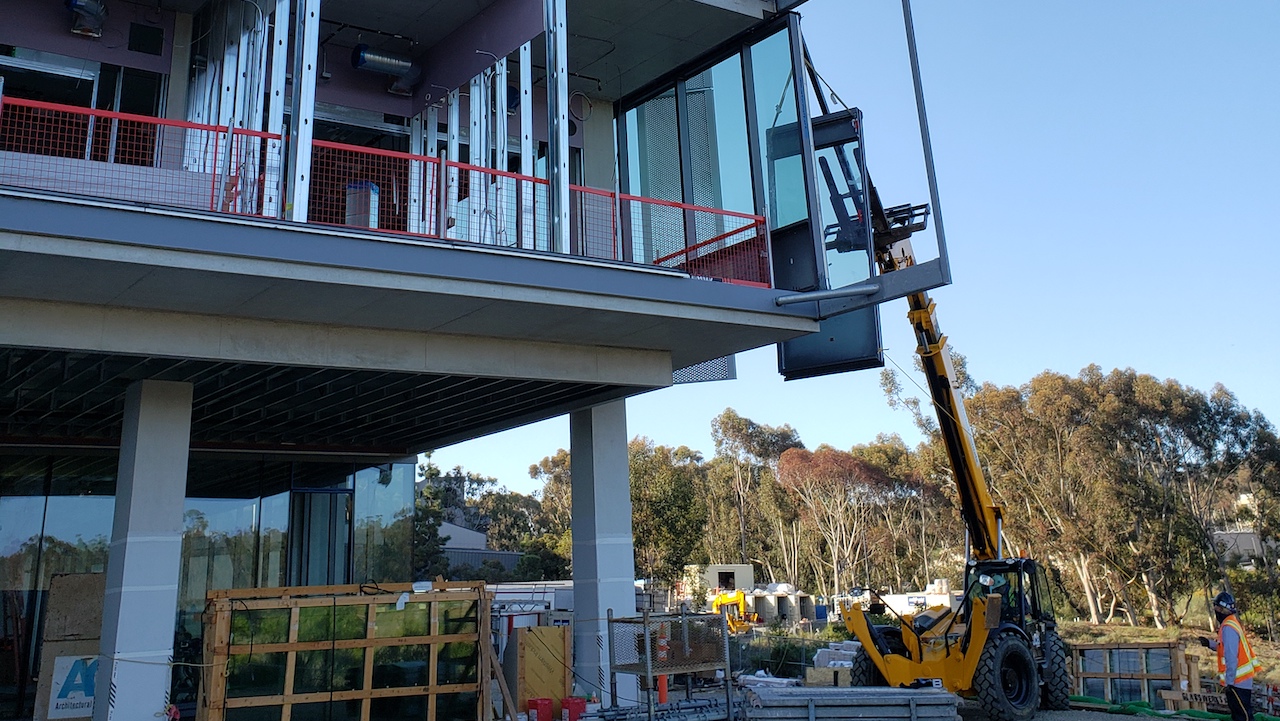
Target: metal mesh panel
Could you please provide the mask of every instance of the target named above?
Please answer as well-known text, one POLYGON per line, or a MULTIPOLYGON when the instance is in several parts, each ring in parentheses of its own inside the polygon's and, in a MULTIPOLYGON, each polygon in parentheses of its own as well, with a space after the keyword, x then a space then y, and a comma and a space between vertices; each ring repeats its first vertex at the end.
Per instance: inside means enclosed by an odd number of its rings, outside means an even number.
POLYGON ((520 238, 530 230, 536 239, 546 238, 546 230, 540 228, 540 222, 547 221, 546 192, 547 181, 498 170, 481 168, 448 160, 447 165, 451 186, 449 190, 448 213, 449 225, 444 237, 492 245, 515 246, 520 244, 520 238))
POLYGON ((614 672, 645 675, 648 667, 654 674, 670 674, 722 668, 727 661, 726 652, 727 630, 724 617, 719 615, 705 615, 663 616, 643 618, 611 619, 609 626, 611 668, 614 672), (646 625, 648 629, 647 644, 645 636, 646 625))
POLYGON ((281 198, 283 167, 283 149, 281 136, 264 132, 233 129, 230 168, 222 188, 220 210, 230 213, 261 216, 277 217, 281 198))
POLYGON ((0 120, 0 184, 46 191, 210 211, 217 206, 219 158, 226 158, 228 136, 224 128, 13 98, 4 98, 0 120))
POLYGON ((673 371, 673 382, 677 384, 736 379, 736 364, 734 356, 724 356, 673 371))
POLYGON ((433 215, 427 212, 432 206, 427 203, 412 222, 409 217, 410 203, 410 187, 421 188, 423 197, 431 197, 435 184, 437 162, 433 159, 404 153, 315 140, 313 148, 308 206, 308 221, 313 222, 396 232, 408 232, 412 226, 419 233, 432 234, 433 215))
POLYGON ((616 216, 616 197, 612 192, 574 185, 570 187, 571 247, 574 254, 594 258, 621 259, 617 249, 616 216))

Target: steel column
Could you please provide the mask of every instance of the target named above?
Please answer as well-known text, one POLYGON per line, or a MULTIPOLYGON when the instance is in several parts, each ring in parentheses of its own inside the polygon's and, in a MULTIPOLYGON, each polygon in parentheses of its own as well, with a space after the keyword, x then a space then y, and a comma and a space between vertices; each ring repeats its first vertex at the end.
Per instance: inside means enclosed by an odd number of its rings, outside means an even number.
MULTIPOLYGON (((532 78, 532 52, 531 43, 524 43, 520 49, 520 98, 519 105, 521 134, 520 139, 520 174, 526 177, 533 177, 535 171, 532 132, 533 119, 532 78)), ((520 247, 533 250, 536 246, 537 228, 535 198, 535 184, 528 181, 520 181, 521 191, 519 227, 520 231, 520 247)))
POLYGON ((266 131, 280 137, 267 139, 266 177, 269 184, 264 189, 262 212, 265 217, 279 218, 281 209, 281 187, 284 182, 284 169, 287 163, 283 138, 284 132, 285 97, 288 56, 288 24, 290 12, 290 0, 276 0, 271 41, 269 91, 266 131))
POLYGON ((565 253, 569 252, 569 143, 567 51, 566 0, 545 0, 545 31, 546 38, 548 105, 548 166, 551 248, 552 252, 565 253))
POLYGON ((308 218, 308 203, 312 150, 315 95, 317 72, 318 38, 321 0, 295 0, 296 16, 293 49, 292 97, 288 163, 289 176, 287 190, 286 217, 295 221, 306 222, 308 218))

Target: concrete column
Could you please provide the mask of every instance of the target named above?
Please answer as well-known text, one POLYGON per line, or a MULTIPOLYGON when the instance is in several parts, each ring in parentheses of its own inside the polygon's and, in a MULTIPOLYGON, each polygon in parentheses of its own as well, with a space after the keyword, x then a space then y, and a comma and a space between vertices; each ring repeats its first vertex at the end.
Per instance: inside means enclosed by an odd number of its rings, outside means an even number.
POLYGON ((132 383, 126 393, 112 537, 108 562, 101 639, 101 656, 96 679, 94 721, 150 719, 164 711, 170 686, 171 671, 168 664, 173 654, 192 405, 192 385, 185 383, 145 380, 132 383))
MULTIPOLYGON (((612 609, 614 616, 635 616, 634 560, 631 518, 625 401, 616 401, 571 414, 572 506, 575 671, 589 688, 583 690, 599 692, 603 703, 610 704, 608 659, 607 610, 612 609)), ((618 705, 635 705, 638 697, 636 676, 618 676, 618 705)))
POLYGON ((165 106, 165 118, 173 120, 187 120, 187 100, 189 88, 189 78, 193 17, 190 13, 175 13, 171 64, 165 106))

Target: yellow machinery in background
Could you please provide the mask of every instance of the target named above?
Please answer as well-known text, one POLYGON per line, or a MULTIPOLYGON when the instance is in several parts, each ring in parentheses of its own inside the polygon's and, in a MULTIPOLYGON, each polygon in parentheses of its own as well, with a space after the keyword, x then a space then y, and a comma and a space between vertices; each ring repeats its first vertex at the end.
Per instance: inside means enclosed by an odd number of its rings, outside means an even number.
MULTIPOLYGON (((937 686, 978 701, 994 721, 1028 721, 1039 708, 1067 710, 1072 686, 1066 646, 1057 632, 1049 585, 1043 565, 1024 557, 1006 557, 1002 545, 1002 509, 991 497, 959 390, 946 341, 937 324, 935 306, 926 291, 908 295, 909 317, 917 338, 919 355, 958 491, 960 511, 968 533, 964 594, 958 604, 899 615, 896 623, 874 623, 872 616, 884 616, 889 608, 872 592, 867 603, 844 603, 841 612, 848 630, 863 644, 851 673, 854 685, 937 686)), ((875 257, 881 277, 916 264, 908 236, 924 227, 928 211, 921 207, 882 208, 872 185, 870 191, 875 257)))
POLYGON ((721 592, 714 597, 711 607, 713 613, 722 613, 727 616, 729 631, 735 634, 748 632, 759 623, 759 615, 747 609, 746 594, 741 588, 736 590, 721 592))

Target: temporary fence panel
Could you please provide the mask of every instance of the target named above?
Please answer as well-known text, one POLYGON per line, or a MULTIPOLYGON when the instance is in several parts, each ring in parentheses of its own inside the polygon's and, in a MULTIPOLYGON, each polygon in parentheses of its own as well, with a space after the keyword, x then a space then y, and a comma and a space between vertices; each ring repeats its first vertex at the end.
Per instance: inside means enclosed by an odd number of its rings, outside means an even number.
POLYGON ((437 582, 430 591, 414 592, 411 585, 303 587, 212 591, 205 614, 205 671, 197 717, 205 720, 335 718, 369 721, 415 717, 432 721, 488 719, 490 680, 494 672, 489 623, 490 596, 481 582, 437 582))

